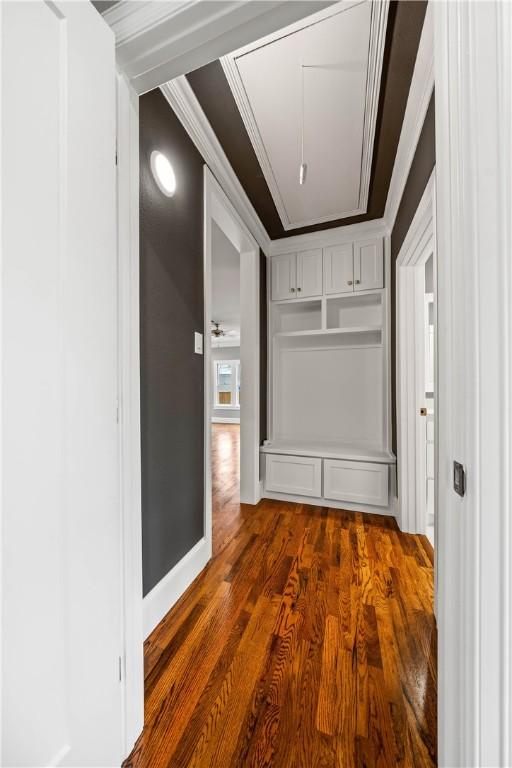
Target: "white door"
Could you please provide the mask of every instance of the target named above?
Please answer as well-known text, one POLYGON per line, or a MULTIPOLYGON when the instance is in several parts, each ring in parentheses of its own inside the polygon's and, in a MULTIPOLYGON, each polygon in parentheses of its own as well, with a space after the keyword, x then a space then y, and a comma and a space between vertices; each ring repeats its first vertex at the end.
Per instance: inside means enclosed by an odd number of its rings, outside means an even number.
POLYGON ((316 249, 297 253, 297 294, 304 297, 317 296, 322 295, 323 280, 322 267, 322 249, 316 249))
POLYGON ((296 298, 296 253, 291 254, 285 254, 273 257, 271 274, 272 278, 272 300, 279 300, 296 298))
POLYGON ((383 246, 382 239, 377 239, 355 243, 354 248, 354 291, 360 291, 374 289, 383 287, 383 279, 384 275, 383 262, 383 246))
POLYGON ((2 430, 2 765, 14 766, 83 765, 87 767, 121 764, 121 717, 119 676, 120 622, 120 535, 116 409, 117 382, 116 362, 115 60, 113 35, 91 3, 37 2, 1 3, 2 227, 1 284, 2 430))
POLYGON ((323 252, 324 292, 327 294, 333 294, 345 292, 352 292, 354 288, 353 246, 351 243, 342 245, 326 247, 323 252))

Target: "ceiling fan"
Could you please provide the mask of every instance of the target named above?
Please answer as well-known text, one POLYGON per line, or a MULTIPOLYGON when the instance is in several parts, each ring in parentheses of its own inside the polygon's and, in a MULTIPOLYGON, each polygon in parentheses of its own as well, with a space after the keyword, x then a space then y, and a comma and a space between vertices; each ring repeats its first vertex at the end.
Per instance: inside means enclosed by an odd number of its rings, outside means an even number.
POLYGON ((225 335, 225 331, 224 330, 220 328, 220 323, 218 323, 212 320, 212 325, 215 326, 211 331, 212 335, 216 338, 219 338, 225 335))

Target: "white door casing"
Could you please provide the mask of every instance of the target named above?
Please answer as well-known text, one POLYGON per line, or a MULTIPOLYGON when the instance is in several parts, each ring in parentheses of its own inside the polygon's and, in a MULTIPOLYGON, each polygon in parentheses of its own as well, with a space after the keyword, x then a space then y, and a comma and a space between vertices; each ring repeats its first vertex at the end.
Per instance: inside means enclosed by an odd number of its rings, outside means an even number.
POLYGON ((123 758, 129 755, 143 727, 144 717, 144 699, 142 537, 140 407, 139 274, 139 98, 123 74, 117 73, 117 107, 118 123, 117 146, 118 238, 118 291, 119 343, 118 354, 119 376, 119 407, 120 487, 122 511, 122 579, 123 583, 122 640, 122 654, 123 758))
POLYGON ((119 681, 121 646, 120 522, 117 421, 117 307, 115 167, 115 67, 113 34, 89 3, 3 3, 0 8, 2 35, 2 284, 1 288, 2 404, 2 764, 12 766, 75 765, 119 765, 121 760, 121 702, 119 681))
POLYGON ((512 530, 511 526, 512 496, 510 460, 512 453, 512 316, 509 305, 512 292, 512 253, 511 218, 512 161, 510 137, 512 130, 512 5, 499 2, 475 3, 433 3, 435 27, 436 173, 438 268, 438 397, 436 405, 439 436, 438 482, 439 534, 438 540, 439 766, 512 766, 512 530), (461 498, 453 488, 453 460, 463 463, 466 470, 466 494, 461 498))
POLYGON ((242 398, 240 412, 240 498, 242 503, 257 504, 261 497, 259 448, 260 442, 260 382, 259 377, 260 355, 260 308, 259 304, 260 290, 260 249, 206 165, 204 171, 205 216, 204 235, 204 255, 205 341, 204 346, 205 386, 205 534, 211 555, 212 516, 211 457, 212 369, 211 358, 211 326, 210 321, 212 252, 211 229, 214 220, 240 254, 240 357, 242 398))
POLYGON ((426 459, 426 421, 419 409, 425 405, 425 333, 424 310, 425 303, 424 266, 430 255, 434 255, 434 275, 436 262, 434 224, 435 190, 434 171, 427 185, 396 262, 396 298, 397 360, 396 364, 397 398, 397 426, 398 520, 401 530, 411 533, 425 533, 426 521, 425 473, 426 459))

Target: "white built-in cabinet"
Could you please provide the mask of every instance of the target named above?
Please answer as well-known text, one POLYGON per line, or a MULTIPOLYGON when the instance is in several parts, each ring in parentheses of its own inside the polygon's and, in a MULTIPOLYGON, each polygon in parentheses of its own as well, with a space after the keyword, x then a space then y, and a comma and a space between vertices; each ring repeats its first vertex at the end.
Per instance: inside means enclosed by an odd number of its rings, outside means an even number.
POLYGON ((373 289, 382 288, 384 283, 384 270, 383 247, 382 240, 372 240, 363 241, 354 243, 354 291, 364 291, 373 289))
POLYGON ((272 300, 283 300, 296 298, 296 254, 283 254, 273 258, 271 264, 271 274, 272 296, 272 300))
POLYGON ((322 295, 322 249, 313 249, 296 253, 282 254, 272 259, 272 300, 282 300, 322 295))
POLYGON ((323 262, 324 290, 326 294, 332 294, 348 292, 357 292, 380 288, 384 286, 384 265, 382 240, 374 240, 330 246, 325 248, 323 252, 323 262))
POLYGON ((271 394, 269 439, 262 448, 266 496, 316 500, 321 503, 358 508, 387 508, 389 503, 390 467, 395 462, 389 447, 388 371, 388 287, 385 282, 383 237, 372 237, 338 244, 326 243, 324 247, 274 255, 271 260, 270 347, 271 394))
POLYGON ((354 289, 354 270, 353 243, 331 246, 324 249, 323 260, 324 289, 326 294, 330 294, 346 292, 352 292, 354 289))

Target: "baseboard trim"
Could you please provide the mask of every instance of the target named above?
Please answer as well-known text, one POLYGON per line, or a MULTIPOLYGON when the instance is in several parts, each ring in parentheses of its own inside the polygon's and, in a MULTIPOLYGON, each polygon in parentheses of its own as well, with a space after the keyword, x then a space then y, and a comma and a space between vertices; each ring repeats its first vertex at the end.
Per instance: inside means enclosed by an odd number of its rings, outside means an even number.
POLYGON ((212 423, 231 424, 240 424, 240 418, 238 417, 212 417, 211 421, 212 423))
POLYGON ((358 504, 322 498, 301 496, 299 495, 286 494, 265 490, 263 493, 263 498, 277 500, 288 501, 322 507, 326 507, 351 511, 368 513, 386 516, 394 516, 391 505, 384 507, 379 506, 358 504))
POLYGON ((206 538, 202 538, 155 586, 143 599, 143 619, 144 639, 148 636, 169 611, 206 565, 211 556, 206 538))

